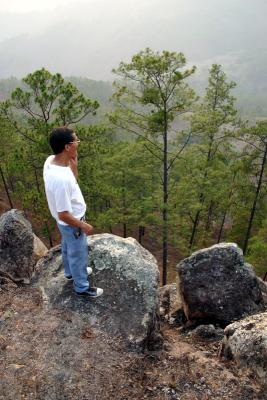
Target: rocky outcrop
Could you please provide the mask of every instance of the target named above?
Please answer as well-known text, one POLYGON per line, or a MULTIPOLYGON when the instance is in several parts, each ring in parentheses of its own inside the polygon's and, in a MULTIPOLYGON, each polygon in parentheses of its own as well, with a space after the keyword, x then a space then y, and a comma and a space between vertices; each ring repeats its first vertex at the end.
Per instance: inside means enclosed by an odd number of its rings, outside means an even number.
POLYGON ((3 214, 0 218, 0 271, 8 276, 15 281, 22 281, 25 283, 29 283, 36 263, 40 258, 46 254, 47 248, 33 232, 31 225, 25 218, 22 212, 15 209, 13 209, 3 214))
POLYGON ((242 252, 234 243, 223 243, 196 252, 181 262, 177 266, 179 285, 179 289, 182 299, 184 312, 188 320, 200 319, 215 321, 220 323, 224 326, 249 314, 252 314, 264 310, 264 302, 257 278, 251 266, 245 263, 242 252))
POLYGON ((229 325, 225 329, 225 334, 221 349, 221 355, 229 359, 234 359, 242 366, 251 368, 263 384, 267 385, 267 311, 259 314, 247 317, 242 320, 229 325))
POLYGON ((178 284, 174 283, 173 284, 169 284, 161 287, 158 289, 160 306, 160 314, 167 322, 172 323, 176 316, 177 311, 182 309, 182 303, 181 298, 177 289, 177 285, 178 284))
POLYGON ((95 300, 78 297, 73 291, 71 282, 66 282, 64 277, 62 263, 60 247, 54 248, 46 257, 39 261, 33 283, 41 288, 44 299, 49 307, 58 308, 67 308, 78 312, 88 319, 91 325, 104 330, 111 334, 120 336, 126 339, 128 343, 139 349, 149 345, 159 346, 162 340, 158 332, 158 297, 157 292, 159 276, 158 267, 155 258, 134 239, 130 238, 125 239, 111 234, 102 234, 88 237, 89 251, 89 264, 93 269, 93 275, 89 277, 91 283, 104 289, 104 295, 95 300))
POLYGON ((261 278, 257 277, 258 282, 263 298, 264 303, 267 309, 267 283, 262 280, 261 278))

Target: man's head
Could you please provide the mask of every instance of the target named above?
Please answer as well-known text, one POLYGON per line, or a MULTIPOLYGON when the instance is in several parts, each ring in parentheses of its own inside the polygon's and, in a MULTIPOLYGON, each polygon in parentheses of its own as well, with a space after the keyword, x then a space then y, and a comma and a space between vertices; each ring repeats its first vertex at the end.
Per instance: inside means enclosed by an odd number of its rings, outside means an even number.
POLYGON ((64 126, 62 127, 58 127, 53 129, 50 135, 50 145, 55 155, 62 153, 64 151, 73 153, 72 148, 76 143, 80 143, 74 131, 70 128, 64 126))

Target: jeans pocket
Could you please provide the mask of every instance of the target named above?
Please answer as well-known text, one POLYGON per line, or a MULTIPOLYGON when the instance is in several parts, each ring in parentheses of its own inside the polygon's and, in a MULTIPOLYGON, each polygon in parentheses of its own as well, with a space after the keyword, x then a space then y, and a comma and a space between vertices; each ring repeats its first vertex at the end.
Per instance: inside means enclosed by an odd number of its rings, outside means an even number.
POLYGON ((76 239, 79 239, 80 235, 81 237, 82 232, 81 228, 74 228, 73 230, 73 234, 76 239))

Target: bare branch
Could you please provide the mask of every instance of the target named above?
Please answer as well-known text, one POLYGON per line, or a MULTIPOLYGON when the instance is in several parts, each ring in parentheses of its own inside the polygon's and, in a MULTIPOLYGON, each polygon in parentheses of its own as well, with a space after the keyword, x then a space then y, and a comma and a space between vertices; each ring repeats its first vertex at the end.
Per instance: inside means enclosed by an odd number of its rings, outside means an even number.
POLYGON ((235 139, 246 143, 253 147, 259 151, 262 152, 262 149, 258 148, 254 143, 248 142, 250 141, 243 139, 245 138, 240 138, 240 139, 236 137, 235 138, 235 139))
POLYGON ((168 167, 167 170, 169 171, 175 161, 179 156, 187 145, 191 137, 192 133, 192 131, 190 131, 188 136, 185 142, 182 147, 176 154, 170 162, 168 167))
MULTIPOLYGON (((145 136, 139 133, 128 127, 127 127, 127 131, 131 132, 132 133, 137 136, 142 138, 150 143, 159 150, 162 151, 162 149, 153 142, 150 140, 145 136)), ((114 125, 121 129, 126 129, 124 126, 117 124, 114 122, 113 123, 114 125)))
POLYGON ((163 162, 162 158, 161 158, 156 154, 145 144, 143 144, 146 149, 156 158, 160 160, 162 162, 163 162))
POLYGON ((17 132, 18 133, 26 139, 34 143, 37 143, 37 141, 28 136, 28 135, 19 128, 15 120, 10 117, 7 112, 4 111, 4 113, 6 117, 9 122, 17 132))

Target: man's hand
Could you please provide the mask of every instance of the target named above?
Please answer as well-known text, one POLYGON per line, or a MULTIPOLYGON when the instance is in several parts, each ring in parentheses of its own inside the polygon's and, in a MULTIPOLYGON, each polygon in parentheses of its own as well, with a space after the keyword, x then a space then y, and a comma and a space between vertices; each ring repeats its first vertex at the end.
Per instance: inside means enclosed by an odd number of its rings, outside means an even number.
POLYGON ((84 233, 88 236, 88 235, 92 234, 93 230, 93 226, 85 222, 83 222, 81 228, 84 233))
POLYGON ((76 178, 78 177, 78 158, 77 156, 75 157, 70 159, 70 167, 73 173, 76 178))
POLYGON ((93 226, 85 222, 75 218, 67 211, 63 211, 58 213, 59 219, 66 223, 68 225, 79 228, 88 236, 88 235, 92 234, 93 230, 93 226))

